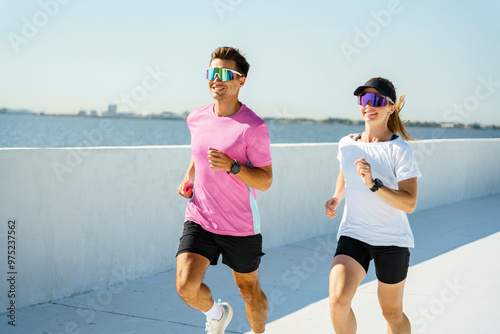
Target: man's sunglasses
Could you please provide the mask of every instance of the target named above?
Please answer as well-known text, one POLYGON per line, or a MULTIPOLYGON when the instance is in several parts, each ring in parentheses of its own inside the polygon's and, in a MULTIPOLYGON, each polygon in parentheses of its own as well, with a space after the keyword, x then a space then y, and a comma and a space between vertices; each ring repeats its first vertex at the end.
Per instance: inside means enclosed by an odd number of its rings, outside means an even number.
POLYGON ((389 97, 385 97, 379 94, 375 93, 363 93, 365 94, 358 95, 358 104, 362 106, 366 106, 371 100, 373 108, 374 107, 380 107, 388 105, 388 101, 394 104, 394 103, 389 97))
POLYGON ((208 68, 206 71, 206 78, 210 81, 216 80, 215 79, 216 74, 218 76, 220 81, 229 81, 234 79, 234 74, 237 74, 243 77, 244 76, 240 73, 236 71, 228 69, 222 68, 208 68))

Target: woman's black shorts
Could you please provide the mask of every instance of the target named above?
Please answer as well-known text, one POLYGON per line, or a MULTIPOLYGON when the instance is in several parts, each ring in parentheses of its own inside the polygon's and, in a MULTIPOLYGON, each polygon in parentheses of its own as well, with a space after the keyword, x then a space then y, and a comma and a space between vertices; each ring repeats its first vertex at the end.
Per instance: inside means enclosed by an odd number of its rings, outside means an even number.
POLYGON ((373 246, 353 238, 345 236, 341 236, 338 242, 336 253, 335 255, 348 255, 362 265, 367 273, 370 261, 373 259, 374 261, 377 279, 383 283, 390 284, 395 284, 404 280, 407 276, 408 269, 409 265, 410 253, 407 247, 389 246, 373 246))
POLYGON ((249 273, 258 269, 261 259, 264 254, 262 251, 262 238, 261 234, 243 237, 222 235, 212 233, 205 230, 198 224, 188 220, 184 225, 183 235, 180 240, 177 256, 182 253, 186 252, 199 254, 205 257, 209 260, 211 265, 216 265, 219 257, 222 253, 222 262, 238 273, 249 273))

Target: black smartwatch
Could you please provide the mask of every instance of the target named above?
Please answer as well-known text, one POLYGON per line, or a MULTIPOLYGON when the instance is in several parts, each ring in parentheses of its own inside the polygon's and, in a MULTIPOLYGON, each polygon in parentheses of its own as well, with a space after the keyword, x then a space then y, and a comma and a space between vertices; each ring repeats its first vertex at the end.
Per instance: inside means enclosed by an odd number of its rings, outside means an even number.
POLYGON ((235 160, 232 166, 230 171, 227 171, 227 174, 229 174, 231 173, 235 175, 239 173, 241 169, 241 165, 235 160))
POLYGON ((377 191, 377 190, 383 186, 383 184, 381 180, 377 178, 375 178, 374 182, 374 186, 371 188, 369 189, 373 192, 377 191))

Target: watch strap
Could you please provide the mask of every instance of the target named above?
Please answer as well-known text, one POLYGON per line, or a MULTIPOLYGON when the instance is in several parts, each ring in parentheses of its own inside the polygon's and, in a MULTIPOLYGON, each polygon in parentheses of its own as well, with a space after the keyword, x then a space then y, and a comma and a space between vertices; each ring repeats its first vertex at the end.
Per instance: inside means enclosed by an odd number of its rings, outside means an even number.
POLYGON ((235 175, 239 173, 241 169, 241 166, 235 158, 234 162, 231 167, 230 171, 227 171, 227 174, 233 174, 235 175))
POLYGON ((374 186, 371 188, 369 189, 373 192, 374 192, 381 188, 383 185, 382 181, 377 178, 374 181, 374 186))

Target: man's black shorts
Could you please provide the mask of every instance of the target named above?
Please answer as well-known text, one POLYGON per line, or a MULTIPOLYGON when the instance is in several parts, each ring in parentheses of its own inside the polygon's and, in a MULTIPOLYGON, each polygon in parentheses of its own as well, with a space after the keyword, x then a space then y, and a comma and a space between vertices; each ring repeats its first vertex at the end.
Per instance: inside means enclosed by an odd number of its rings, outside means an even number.
POLYGON ((362 265, 367 273, 370 261, 374 259, 376 273, 377 279, 383 283, 390 284, 395 284, 404 280, 407 276, 408 269, 409 265, 410 253, 407 247, 389 246, 373 246, 353 238, 345 236, 341 236, 338 242, 336 253, 335 255, 348 255, 362 265))
POLYGON ((209 232, 205 230, 198 224, 191 221, 184 222, 183 234, 180 240, 177 256, 182 253, 186 252, 199 254, 205 257, 209 260, 211 265, 216 265, 219 257, 222 253, 222 262, 238 273, 249 273, 258 269, 261 259, 264 254, 262 251, 262 238, 261 234, 243 237, 220 235, 209 232))

